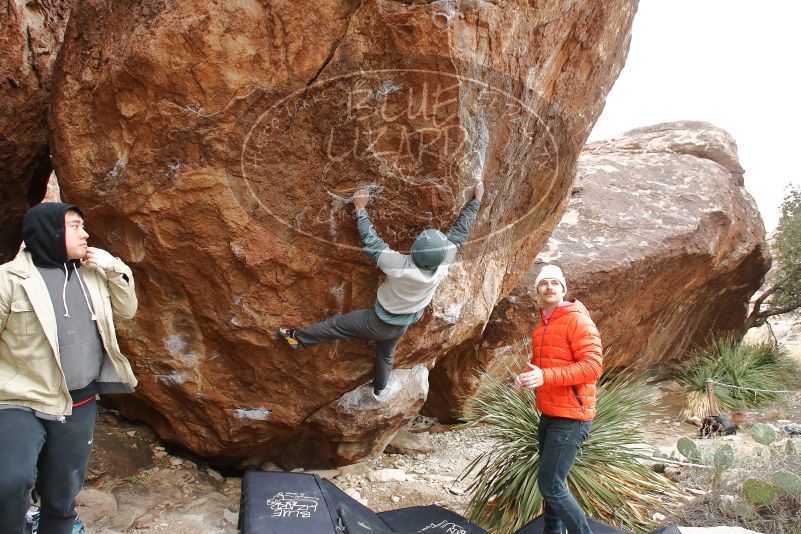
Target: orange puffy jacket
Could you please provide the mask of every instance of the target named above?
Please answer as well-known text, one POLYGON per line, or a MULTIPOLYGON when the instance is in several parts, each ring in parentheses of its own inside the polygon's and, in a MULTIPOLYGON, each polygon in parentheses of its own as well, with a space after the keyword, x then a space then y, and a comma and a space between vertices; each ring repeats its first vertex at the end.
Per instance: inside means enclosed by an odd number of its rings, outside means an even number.
POLYGON ((538 408, 543 414, 579 420, 592 420, 595 414, 596 396, 596 382, 602 371, 602 348, 599 333, 583 304, 576 300, 570 300, 568 305, 556 308, 547 324, 542 320, 535 327, 532 334, 532 354, 531 363, 541 368, 543 372, 544 384, 536 389, 536 400, 538 408))

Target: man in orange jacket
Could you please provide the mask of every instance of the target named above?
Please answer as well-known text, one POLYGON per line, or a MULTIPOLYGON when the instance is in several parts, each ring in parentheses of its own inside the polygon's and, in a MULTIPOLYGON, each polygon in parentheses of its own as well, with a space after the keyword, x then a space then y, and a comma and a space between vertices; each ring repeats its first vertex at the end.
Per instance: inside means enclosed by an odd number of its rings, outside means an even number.
POLYGON ((527 371, 517 376, 515 382, 516 387, 536 388, 536 402, 541 415, 538 431, 540 462, 538 485, 544 500, 545 533, 561 534, 565 527, 572 534, 591 534, 591 530, 579 505, 568 489, 565 481, 580 448, 587 436, 595 413, 596 382, 602 372, 602 347, 598 331, 585 307, 576 300, 565 300, 566 284, 562 270, 554 265, 545 265, 534 282, 541 305, 541 321, 536 325, 532 334, 532 357, 527 371))

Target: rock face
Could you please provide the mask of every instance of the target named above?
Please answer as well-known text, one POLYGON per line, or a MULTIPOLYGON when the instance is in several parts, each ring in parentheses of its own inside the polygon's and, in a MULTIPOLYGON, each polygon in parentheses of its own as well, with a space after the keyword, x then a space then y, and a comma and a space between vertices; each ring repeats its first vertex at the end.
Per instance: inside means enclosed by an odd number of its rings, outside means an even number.
POLYGON ((580 157, 575 187, 568 208, 543 251, 515 289, 496 307, 479 344, 470 344, 446 358, 432 372, 432 393, 423 412, 445 418, 457 416, 462 406, 461 396, 475 392, 476 380, 470 378, 515 341, 528 337, 538 314, 534 279, 545 262, 562 266, 568 282, 568 297, 577 298, 586 305, 601 332, 603 344, 619 365, 646 367, 683 358, 688 350, 705 344, 711 334, 739 330, 744 322, 750 296, 757 290, 770 265, 764 227, 755 203, 743 186, 743 171, 738 162, 735 142, 727 132, 703 122, 676 122, 637 129, 609 141, 589 144, 580 157))
POLYGON ((352 464, 366 457, 376 456, 382 452, 394 435, 386 430, 404 428, 419 411, 425 401, 428 391, 428 371, 424 365, 418 365, 411 369, 400 369, 394 372, 387 386, 389 393, 385 401, 380 402, 373 397, 371 384, 367 384, 343 395, 339 399, 316 411, 307 421, 302 433, 293 439, 293 446, 283 450, 280 458, 283 464, 292 465, 300 463, 314 467, 318 466, 352 464))
POLYGON ((0 264, 14 257, 19 247, 22 219, 29 205, 39 202, 44 196, 51 167, 49 156, 49 134, 47 124, 47 114, 53 67, 67 22, 71 0, 41 0, 37 1, 9 0, 0 7, 0 197, 4 200, 0 205, 0 264))
POLYGON ((370 210, 377 230, 394 249, 406 250, 420 229, 449 226, 467 199, 475 179, 483 177, 488 190, 471 236, 425 317, 411 329, 399 346, 395 366, 406 369, 436 360, 445 351, 479 335, 496 303, 516 284, 546 240, 566 206, 578 154, 625 59, 636 0, 550 2, 398 1, 247 2, 229 3, 87 0, 74 9, 62 51, 53 106, 54 162, 66 198, 85 206, 95 241, 129 262, 136 273, 141 312, 133 322, 120 326, 123 346, 141 380, 137 396, 119 404, 124 413, 145 418, 162 436, 207 457, 231 462, 256 456, 312 465, 350 461, 376 452, 417 409, 417 397, 398 401, 403 417, 366 416, 342 421, 330 416, 350 393, 370 380, 373 366, 371 346, 344 341, 293 352, 274 338, 278 325, 301 325, 372 304, 380 275, 360 250, 348 199, 358 186, 375 184, 370 210))

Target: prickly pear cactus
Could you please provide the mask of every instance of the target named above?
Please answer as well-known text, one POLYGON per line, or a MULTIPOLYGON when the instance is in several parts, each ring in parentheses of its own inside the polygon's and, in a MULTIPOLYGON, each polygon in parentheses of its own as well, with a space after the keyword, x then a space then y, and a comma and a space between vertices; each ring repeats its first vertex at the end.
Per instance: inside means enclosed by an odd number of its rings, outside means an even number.
POLYGON ((715 453, 713 463, 716 470, 723 471, 730 468, 733 464, 734 460, 734 453, 732 447, 729 445, 722 445, 715 453))
POLYGON ((698 462, 700 459, 700 454, 697 446, 690 438, 683 437, 678 440, 677 444, 677 448, 680 453, 685 457, 692 462, 698 462))
POLYGON ((778 493, 778 489, 769 483, 756 479, 747 479, 743 485, 743 493, 747 501, 754 506, 760 506, 768 504, 772 502, 776 499, 778 493))
POLYGON ((754 514, 754 510, 752 506, 747 502, 739 501, 735 506, 735 512, 737 516, 746 519, 751 518, 754 514))
POLYGON ((757 424, 752 427, 751 434, 754 440, 763 445, 769 445, 775 441, 777 436, 774 428, 766 424, 757 424))
POLYGON ((774 485, 785 493, 795 496, 801 496, 801 476, 788 471, 779 471, 773 474, 772 479, 773 485, 774 485))
POLYGON ((771 451, 770 447, 760 444, 756 444, 752 452, 755 458, 763 462, 768 461, 771 456, 771 451))

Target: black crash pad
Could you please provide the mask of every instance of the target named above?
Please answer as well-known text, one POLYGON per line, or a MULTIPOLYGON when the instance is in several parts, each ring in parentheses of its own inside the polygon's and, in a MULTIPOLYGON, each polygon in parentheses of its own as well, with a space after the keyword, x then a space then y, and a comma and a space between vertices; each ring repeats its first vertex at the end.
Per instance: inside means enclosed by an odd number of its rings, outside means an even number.
POLYGON ((243 478, 240 504, 239 527, 243 534, 340 534, 344 533, 343 515, 355 524, 366 525, 376 532, 393 532, 374 512, 346 494, 329 481, 313 474, 253 471, 247 471, 243 478))
MULTIPOLYGON (((313 474, 254 471, 247 471, 243 477, 240 507, 239 526, 242 534, 413 534, 417 533, 434 534, 491 534, 456 513, 436 505, 412 507, 388 511, 377 514, 345 493, 330 481, 313 474)), ((625 531, 588 518, 593 534, 632 534, 625 531)), ((514 534, 539 534, 543 532, 544 521, 541 515, 520 529, 514 534)), ((672 525, 653 531, 648 534, 681 534, 678 529, 672 525)))
POLYGON ((377 515, 396 532, 424 532, 428 534, 434 534, 438 533, 445 534, 490 534, 489 532, 476 525, 457 513, 436 505, 420 506, 382 512, 377 515))

